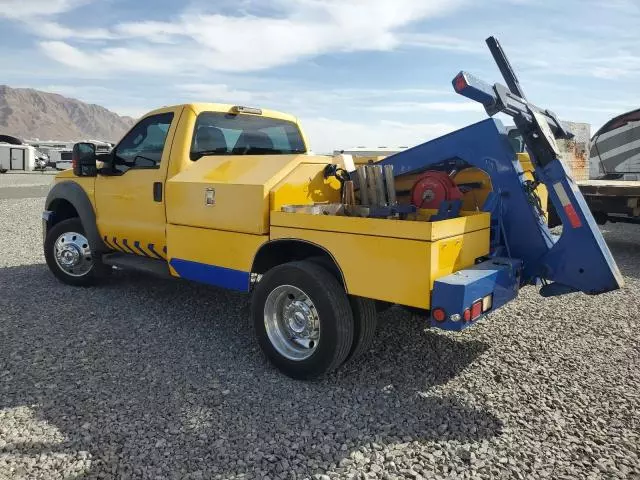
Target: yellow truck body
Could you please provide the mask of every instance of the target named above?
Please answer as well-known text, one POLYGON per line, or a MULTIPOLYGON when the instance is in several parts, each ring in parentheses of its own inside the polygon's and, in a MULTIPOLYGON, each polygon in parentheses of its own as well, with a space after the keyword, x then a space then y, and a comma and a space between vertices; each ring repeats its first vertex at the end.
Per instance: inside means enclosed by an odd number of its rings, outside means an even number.
POLYGON ((342 162, 341 158, 308 154, 307 141, 295 117, 274 111, 250 109, 221 104, 188 104, 161 108, 143 116, 108 155, 80 154, 90 144, 77 144, 74 150, 74 168, 58 175, 46 202, 44 247, 48 266, 59 279, 73 285, 88 285, 101 276, 112 272, 111 266, 137 269, 252 293, 252 312, 256 335, 263 350, 282 371, 296 378, 313 378, 366 351, 373 338, 376 310, 380 305, 399 304, 428 314, 436 280, 474 265, 490 251, 490 214, 479 211, 477 203, 465 198, 465 210, 454 218, 428 221, 435 211, 419 210, 402 219, 292 213, 286 208, 341 204, 342 185, 337 177, 325 174, 328 165, 342 162))
MULTIPOLYGON (((75 181, 86 191, 96 212, 97 225, 101 238, 112 250, 166 259, 174 276, 190 278, 192 269, 176 267, 184 265, 197 266, 212 273, 211 283, 226 287, 225 275, 247 277, 246 290, 250 287, 249 280, 258 250, 273 242, 284 239, 312 244, 324 250, 336 261, 347 292, 358 296, 425 309, 430 307, 430 291, 436 278, 474 264, 474 260, 489 253, 489 214, 471 211, 462 217, 433 223, 421 220, 408 221, 283 213, 282 206, 293 204, 333 203, 339 201, 339 182, 323 178, 323 168, 333 157, 305 154, 204 156, 196 161, 191 160, 189 154, 197 118, 203 112, 229 112, 234 106, 219 104, 191 104, 164 108, 148 113, 142 120, 159 114, 174 113, 158 169, 130 169, 120 176, 76 177, 69 170, 57 176, 56 182, 75 181), (162 181, 165 194, 161 202, 151 201, 151 184, 162 181), (207 190, 215 192, 214 204, 206 204, 205 197, 207 190)), ((262 110, 261 116, 297 123, 295 117, 274 111, 262 110)))

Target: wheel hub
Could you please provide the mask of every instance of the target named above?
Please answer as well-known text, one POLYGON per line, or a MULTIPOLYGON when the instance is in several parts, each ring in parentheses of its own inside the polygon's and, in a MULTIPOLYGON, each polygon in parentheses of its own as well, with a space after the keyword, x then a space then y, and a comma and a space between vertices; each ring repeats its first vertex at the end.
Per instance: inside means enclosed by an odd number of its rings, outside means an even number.
POLYGON ((295 300, 287 304, 283 308, 283 315, 287 326, 294 337, 306 337, 310 335, 315 327, 316 328, 314 315, 309 305, 303 301, 295 300))
POLYGON ((78 277, 85 275, 91 270, 93 263, 89 246, 88 241, 84 235, 76 232, 66 232, 58 237, 54 245, 54 257, 57 264, 63 271, 69 275, 78 277))
POLYGON ((320 335, 320 325, 319 316, 315 306, 306 293, 296 287, 289 285, 284 285, 276 288, 270 293, 265 304, 264 317, 266 332, 273 346, 280 354, 289 359, 299 361, 310 357, 317 348, 320 335))
POLYGON ((78 264, 81 259, 81 255, 80 251, 76 245, 69 244, 64 247, 60 253, 60 260, 62 264, 66 267, 71 268, 78 264))

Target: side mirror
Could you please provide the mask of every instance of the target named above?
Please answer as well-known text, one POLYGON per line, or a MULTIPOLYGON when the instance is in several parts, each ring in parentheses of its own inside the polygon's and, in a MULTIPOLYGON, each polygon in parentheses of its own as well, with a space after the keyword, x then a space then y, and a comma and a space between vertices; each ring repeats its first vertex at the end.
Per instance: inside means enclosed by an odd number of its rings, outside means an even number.
POLYGON ((91 177, 97 176, 96 153, 94 144, 82 142, 80 143, 76 143, 73 148, 72 159, 72 163, 74 175, 78 176, 91 177))

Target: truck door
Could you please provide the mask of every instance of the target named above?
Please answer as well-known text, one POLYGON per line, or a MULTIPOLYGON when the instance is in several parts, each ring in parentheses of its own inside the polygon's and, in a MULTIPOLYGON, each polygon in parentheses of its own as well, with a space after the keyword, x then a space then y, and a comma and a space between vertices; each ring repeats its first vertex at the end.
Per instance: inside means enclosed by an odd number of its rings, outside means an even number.
POLYGON ((166 220, 164 187, 173 139, 182 108, 176 107, 157 111, 139 121, 125 136, 110 154, 112 175, 98 175, 95 186, 95 194, 98 230, 108 246, 118 251, 162 259, 166 258, 166 236, 165 232, 166 220))

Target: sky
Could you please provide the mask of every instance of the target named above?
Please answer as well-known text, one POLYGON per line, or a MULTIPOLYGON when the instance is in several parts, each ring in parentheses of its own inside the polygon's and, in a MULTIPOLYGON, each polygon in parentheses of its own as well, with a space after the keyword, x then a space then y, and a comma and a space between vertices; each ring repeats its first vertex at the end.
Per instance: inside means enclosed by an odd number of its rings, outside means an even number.
POLYGON ((414 145, 487 117, 480 105, 455 94, 450 82, 461 69, 470 72, 489 83, 503 82, 483 40, 492 34, 498 38, 512 63, 529 100, 553 111, 562 119, 590 123, 593 131, 613 116, 640 107, 640 0, 335 0, 0 0, 0 84, 55 92, 135 117, 159 106, 200 101, 241 104, 285 111, 298 116, 315 152, 329 152, 340 148, 414 145))

